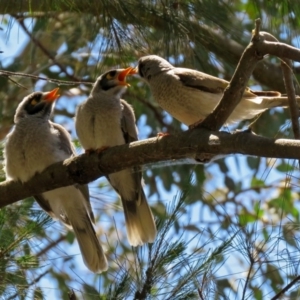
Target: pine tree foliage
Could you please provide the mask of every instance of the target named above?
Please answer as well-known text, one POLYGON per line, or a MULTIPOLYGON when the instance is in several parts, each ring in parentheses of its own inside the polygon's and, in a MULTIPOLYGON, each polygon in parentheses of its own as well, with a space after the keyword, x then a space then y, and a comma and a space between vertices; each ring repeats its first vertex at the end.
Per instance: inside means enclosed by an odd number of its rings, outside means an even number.
MULTIPOLYGON (((146 193, 156 218, 159 232, 155 243, 136 248, 130 247, 127 241, 120 200, 107 182, 102 178, 90 184, 91 200, 96 216, 96 231, 105 249, 109 263, 109 270, 102 274, 91 274, 83 265, 73 232, 46 216, 31 197, 0 210, 0 297, 5 299, 127 299, 279 299, 280 292, 289 299, 299 299, 299 182, 300 174, 296 162, 285 159, 270 159, 235 155, 204 165, 187 164, 182 162, 162 163, 143 167, 146 193), (190 173, 193 179, 186 180, 190 173)), ((84 1, 72 0, 32 1, 0 1, 0 8, 0 89, 0 181, 4 181, 3 162, 3 150, 6 135, 12 128, 15 109, 23 97, 34 90, 47 90, 59 86, 62 95, 55 108, 54 120, 63 125, 70 131, 79 154, 82 150, 74 131, 73 118, 77 104, 87 97, 94 81, 103 72, 116 67, 135 66, 139 57, 146 54, 158 54, 178 66, 193 68, 229 80, 234 72, 242 52, 249 42, 255 18, 262 17, 262 29, 271 33, 281 41, 299 48, 299 6, 291 1, 271 1, 265 0, 233 1, 187 0, 139 1, 84 1), (30 75, 10 75, 4 72, 16 72, 30 75)), ((158 132, 177 133, 188 129, 158 107, 145 83, 135 77, 130 79, 130 86, 124 98, 134 107, 141 139, 156 136, 158 132)), ((288 110, 275 109, 264 113, 250 126, 255 133, 268 137, 293 138, 288 110)), ((279 61, 276 57, 265 57, 257 66, 248 84, 255 88, 276 90, 286 93, 279 61)), ((230 131, 248 127, 249 121, 222 130, 230 131)), ((295 83, 299 76, 299 65, 293 64, 295 83)))

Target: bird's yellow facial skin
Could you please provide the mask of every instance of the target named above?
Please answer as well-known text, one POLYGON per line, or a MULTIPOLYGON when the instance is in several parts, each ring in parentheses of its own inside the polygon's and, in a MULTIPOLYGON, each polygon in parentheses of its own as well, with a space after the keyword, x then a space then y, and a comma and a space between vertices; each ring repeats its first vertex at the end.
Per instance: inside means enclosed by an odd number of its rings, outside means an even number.
POLYGON ((106 75, 106 79, 109 80, 115 79, 116 75, 116 71, 112 71, 110 72, 106 75))
POLYGON ((37 103, 36 99, 34 99, 29 103, 33 106, 35 106, 38 102, 37 103))

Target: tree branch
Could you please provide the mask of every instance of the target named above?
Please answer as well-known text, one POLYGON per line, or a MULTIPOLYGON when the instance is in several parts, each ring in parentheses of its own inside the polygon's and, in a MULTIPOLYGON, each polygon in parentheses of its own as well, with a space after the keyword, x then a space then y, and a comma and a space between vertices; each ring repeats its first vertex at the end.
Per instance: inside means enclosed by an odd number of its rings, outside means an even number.
POLYGON ((243 53, 239 63, 231 80, 228 86, 225 91, 221 100, 211 114, 209 114, 205 120, 198 125, 205 128, 213 130, 217 130, 221 128, 240 101, 242 97, 247 86, 248 81, 252 73, 255 68, 256 63, 264 57, 260 55, 259 56, 255 46, 255 42, 259 36, 259 26, 260 24, 257 20, 256 25, 255 34, 252 39, 250 43, 247 47, 243 53))
POLYGON ((55 83, 61 85, 80 85, 78 84, 93 85, 94 83, 95 82, 83 81, 85 80, 77 81, 68 81, 56 79, 48 78, 34 75, 26 73, 14 72, 3 70, 0 69, 0 76, 4 76, 9 78, 12 77, 24 77, 31 78, 36 80, 40 80, 47 81, 51 83, 55 83))
POLYGON ((294 285, 300 280, 300 276, 298 276, 295 278, 288 284, 278 293, 273 297, 272 296, 271 300, 276 300, 281 298, 284 294, 285 293, 294 285))
POLYGON ((283 43, 266 41, 272 35, 268 35, 259 32, 260 23, 260 19, 256 19, 256 25, 253 36, 250 43, 245 50, 243 54, 232 78, 228 86, 225 91, 221 100, 211 114, 209 114, 205 120, 197 126, 202 127, 212 130, 218 130, 226 121, 232 112, 241 100, 249 79, 255 67, 256 63, 269 53, 283 59, 291 59, 300 62, 300 50, 291 46, 287 45, 283 43))
POLYGON ((23 185, 21 182, 9 181, 0 183, 0 208, 13 203, 24 198, 57 188, 70 185, 77 183, 84 184, 88 183, 102 176, 131 167, 153 163, 161 161, 170 161, 176 159, 185 159, 193 157, 200 153, 209 153, 215 155, 225 155, 238 153, 263 157, 298 159, 300 158, 300 141, 284 139, 271 139, 256 135, 248 131, 242 132, 237 132, 232 134, 225 132, 214 132, 201 128, 197 128, 174 135, 144 140, 120 146, 113 147, 99 154, 95 153, 88 155, 84 154, 52 165, 41 173, 36 175, 23 185))

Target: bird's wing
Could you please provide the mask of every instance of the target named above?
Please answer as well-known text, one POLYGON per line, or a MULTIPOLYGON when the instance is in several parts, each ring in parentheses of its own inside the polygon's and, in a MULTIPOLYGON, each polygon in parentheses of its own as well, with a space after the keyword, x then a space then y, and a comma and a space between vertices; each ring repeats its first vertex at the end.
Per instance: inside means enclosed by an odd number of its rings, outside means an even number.
POLYGON ((173 71, 174 75, 177 76, 184 86, 195 88, 205 92, 214 93, 214 94, 223 93, 225 89, 228 85, 228 81, 209 75, 195 70, 182 68, 174 68, 173 71))
POLYGON ((138 139, 137 133, 138 135, 137 129, 135 123, 135 117, 133 109, 125 100, 121 99, 122 110, 121 127, 125 141, 125 143, 128 143, 139 140, 138 139))
MULTIPOLYGON (((71 141, 71 138, 67 130, 60 125, 55 123, 52 123, 53 126, 57 131, 59 139, 59 145, 62 150, 68 155, 70 156, 74 156, 76 155, 76 151, 71 141)), ((83 185, 77 184, 74 186, 80 190, 84 197, 86 201, 86 206, 88 210, 89 215, 93 223, 95 222, 94 215, 91 207, 89 194, 89 190, 87 185, 83 185)))
POLYGON ((75 155, 76 153, 75 149, 71 141, 71 138, 67 130, 60 125, 55 123, 53 123, 51 122, 54 129, 56 129, 58 138, 59 138, 59 146, 61 150, 62 150, 69 156, 75 155))
MULTIPOLYGON (((127 143, 133 142, 138 140, 138 133, 137 128, 135 124, 135 117, 133 109, 125 100, 121 99, 122 111, 121 127, 126 144, 127 143)), ((140 201, 140 196, 142 192, 142 186, 141 182, 142 178, 141 167, 137 166, 132 169, 132 174, 134 177, 135 185, 135 189, 136 187, 135 193, 137 193, 137 197, 134 198, 140 201)))
POLYGON ((95 220, 94 213, 93 213, 90 201, 90 197, 89 192, 88 185, 84 185, 76 184, 75 187, 78 188, 83 195, 86 202, 86 206, 88 211, 89 216, 92 222, 95 223, 95 220))
MULTIPOLYGON (((50 204, 48 200, 44 198, 40 193, 39 195, 35 195, 33 196, 42 209, 46 211, 52 218, 58 218, 53 211, 50 204)), ((60 216, 64 223, 68 225, 71 225, 69 220, 66 215, 62 215, 60 216)))
MULTIPOLYGON (((195 70, 182 68, 173 68, 173 74, 177 76, 182 83, 184 85, 188 87, 195 88, 205 92, 216 94, 223 94, 226 87, 228 86, 229 82, 223 79, 209 75, 210 74, 203 73, 195 70)), ((251 98, 252 97, 258 97, 248 88, 246 88, 243 96, 251 98)))

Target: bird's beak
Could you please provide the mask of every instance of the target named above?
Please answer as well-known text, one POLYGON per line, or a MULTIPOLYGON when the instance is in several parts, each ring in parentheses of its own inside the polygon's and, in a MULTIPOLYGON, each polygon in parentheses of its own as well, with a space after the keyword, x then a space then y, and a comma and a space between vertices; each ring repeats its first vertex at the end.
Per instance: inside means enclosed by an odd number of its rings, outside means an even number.
POLYGON ((126 77, 130 75, 133 75, 137 73, 135 69, 136 68, 129 67, 125 69, 120 72, 118 76, 118 85, 129 86, 130 86, 126 81, 126 77))
POLYGON ((59 98, 60 95, 58 94, 59 88, 56 88, 52 90, 52 91, 44 93, 43 100, 50 103, 54 102, 57 98, 59 98))

